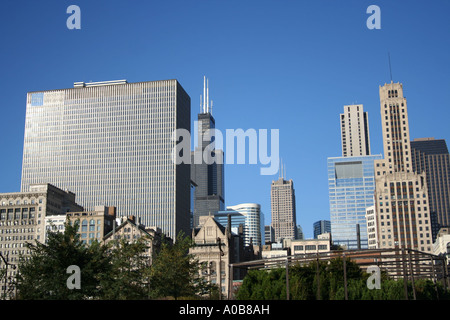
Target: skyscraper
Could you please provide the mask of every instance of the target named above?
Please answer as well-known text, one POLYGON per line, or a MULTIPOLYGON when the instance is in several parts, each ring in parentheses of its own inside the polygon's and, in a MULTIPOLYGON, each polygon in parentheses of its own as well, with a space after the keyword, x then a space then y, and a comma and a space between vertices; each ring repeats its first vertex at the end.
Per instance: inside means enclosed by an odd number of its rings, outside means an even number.
POLYGON ((390 83, 379 87, 384 153, 384 159, 375 161, 376 182, 375 203, 377 229, 378 248, 409 248, 417 250, 431 252, 432 248, 432 241, 431 220, 428 197, 426 177, 425 173, 417 173, 413 172, 406 97, 404 97, 402 83, 390 83))
POLYGON ((331 233, 331 222, 327 220, 318 220, 320 221, 316 221, 313 225, 314 239, 318 239, 318 235, 325 233, 331 233))
POLYGON ((417 173, 425 172, 428 188, 429 208, 430 212, 436 212, 438 223, 442 226, 450 226, 450 158, 445 139, 422 138, 411 140, 412 163, 413 171, 417 173))
POLYGON ((213 214, 218 211, 224 210, 224 159, 222 150, 214 148, 214 135, 211 131, 215 129, 215 120, 212 114, 212 103, 209 102, 209 88, 208 81, 205 76, 204 81, 204 89, 203 100, 201 96, 201 113, 198 114, 198 132, 197 147, 191 153, 191 179, 196 185, 194 192, 193 224, 196 228, 199 224, 199 217, 213 214), (211 163, 205 163, 204 152, 209 152, 216 160, 211 163))
POLYGON ((368 242, 366 217, 366 208, 371 206, 375 203, 373 198, 375 187, 374 161, 382 158, 381 155, 367 155, 369 156, 351 157, 328 157, 328 178, 330 210, 331 232, 333 243, 343 246, 349 249, 367 248, 368 242))
POLYGON ((296 221, 296 213, 295 192, 292 179, 286 180, 281 176, 278 180, 272 181, 271 190, 271 215, 272 221, 271 223, 274 230, 274 238, 276 242, 280 242, 283 239, 295 239, 297 234, 296 229, 297 224, 296 221))
POLYGON ((344 113, 340 114, 341 124, 341 135, 342 155, 343 157, 352 156, 359 156, 370 155, 370 140, 369 133, 368 116, 367 112, 364 112, 362 103, 357 105, 348 105, 344 106, 344 113))
POLYGON ((370 146, 368 114, 364 112, 362 104, 344 106, 344 113, 340 114, 340 118, 342 157, 329 157, 327 161, 330 211, 331 235, 334 243, 350 249, 367 248, 368 242, 366 217, 366 208, 373 205, 373 194, 375 189, 374 166, 374 160, 381 159, 381 155, 370 155, 370 146))
POLYGON ((264 222, 264 216, 261 210, 260 204, 252 203, 244 203, 233 206, 227 206, 227 210, 235 211, 241 214, 245 217, 244 232, 244 245, 247 246, 251 243, 255 246, 259 246, 263 245, 265 241, 264 222))
POLYGON ((190 164, 175 164, 171 155, 177 143, 171 136, 177 128, 190 131, 190 98, 177 80, 170 80, 129 83, 125 80, 86 83, 77 81, 72 88, 27 93, 27 101, 21 191, 28 191, 31 183, 51 183, 59 188, 72 190, 85 210, 93 210, 97 205, 116 206, 118 216, 134 215, 147 227, 159 227, 167 236, 175 238, 179 231, 190 233, 189 215, 190 207, 190 164))

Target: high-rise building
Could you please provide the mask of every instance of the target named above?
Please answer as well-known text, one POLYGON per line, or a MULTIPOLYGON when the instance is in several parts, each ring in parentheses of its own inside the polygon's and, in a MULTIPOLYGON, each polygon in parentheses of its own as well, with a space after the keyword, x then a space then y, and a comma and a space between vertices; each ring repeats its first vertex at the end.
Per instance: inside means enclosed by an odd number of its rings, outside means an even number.
POLYGON ((285 180, 282 176, 277 180, 272 181, 271 190, 271 216, 272 220, 271 224, 274 230, 274 236, 275 242, 280 242, 284 239, 295 239, 297 234, 296 230, 297 226, 296 219, 296 211, 295 192, 292 178, 291 180, 285 180))
POLYGON ((438 224, 442 226, 450 226, 450 156, 444 139, 423 138, 411 140, 412 163, 413 171, 417 173, 425 172, 427 181, 429 204, 429 211, 436 214, 438 224))
POLYGON ((331 233, 332 239, 334 244, 344 246, 349 249, 367 248, 368 242, 366 217, 366 208, 371 206, 375 203, 373 198, 375 187, 374 161, 382 158, 381 155, 368 155, 370 156, 352 157, 328 157, 328 180, 330 211, 331 233))
POLYGON ((318 239, 318 236, 321 234, 327 233, 331 233, 331 222, 328 220, 318 220, 320 221, 316 221, 313 225, 313 229, 314 239, 318 239))
MULTIPOLYGON (((364 111, 362 104, 344 105, 344 112, 340 116, 342 157, 328 157, 328 177, 330 212, 330 231, 334 243, 350 249, 367 248, 368 244, 366 213, 366 208, 373 205, 373 195, 375 186, 374 171, 374 160, 381 159, 381 155, 371 155, 370 148, 368 113, 364 111)), ((317 231, 315 226, 315 237, 317 231)))
POLYGON ((392 82, 379 88, 384 152, 384 159, 375 161, 376 182, 375 203, 376 218, 378 237, 378 248, 408 248, 428 252, 432 252, 432 237, 430 209, 429 205, 426 176, 425 172, 421 173, 414 173, 412 165, 412 154, 410 140, 407 106, 403 91, 402 83, 396 83, 392 82))
POLYGON ((226 227, 227 219, 227 215, 231 216, 232 231, 236 233, 237 228, 242 221, 238 216, 242 216, 244 219, 244 245, 249 246, 251 242, 255 246, 261 246, 265 243, 264 218, 264 214, 262 213, 260 204, 252 203, 245 203, 232 206, 227 206, 227 210, 218 212, 213 216, 217 221, 226 227))
POLYGON ((116 206, 118 217, 136 215, 144 225, 160 227, 163 233, 174 239, 180 230, 190 235, 190 163, 176 164, 172 156, 178 142, 171 138, 176 129, 184 129, 190 132, 190 97, 176 80, 170 80, 129 83, 125 80, 86 83, 76 82, 72 88, 27 93, 27 101, 21 191, 28 191, 31 184, 47 182, 63 189, 68 189, 76 193, 79 203, 87 210, 93 210, 97 205, 116 206))
POLYGON ((370 143, 368 119, 368 113, 364 112, 362 103, 357 105, 348 105, 344 106, 344 113, 340 114, 341 124, 341 135, 342 155, 343 157, 352 156, 359 156, 370 155, 370 143))
POLYGON ((30 250, 27 246, 27 242, 34 243, 35 240, 45 244, 45 233, 46 235, 45 223, 46 217, 57 217, 64 215, 68 212, 83 210, 81 206, 75 202, 75 194, 69 191, 60 189, 50 184, 38 184, 34 185, 30 185, 28 192, 18 192, 4 193, 0 194, 0 243, 1 267, 6 269, 5 260, 7 261, 9 267, 5 276, 5 282, 0 283, 2 296, 12 298, 15 293, 10 284, 11 279, 14 278, 17 272, 17 265, 21 256, 25 257, 30 254, 30 250))
POLYGON ((214 135, 212 131, 215 129, 215 120, 212 114, 212 101, 209 101, 209 88, 208 81, 205 76, 204 81, 204 94, 201 103, 201 113, 198 114, 198 132, 197 147, 191 153, 191 179, 195 184, 193 199, 194 203, 193 208, 193 226, 198 227, 200 216, 207 216, 216 212, 224 210, 224 163, 223 150, 214 148, 214 135), (209 152, 213 163, 207 163, 204 156, 205 152, 209 152))

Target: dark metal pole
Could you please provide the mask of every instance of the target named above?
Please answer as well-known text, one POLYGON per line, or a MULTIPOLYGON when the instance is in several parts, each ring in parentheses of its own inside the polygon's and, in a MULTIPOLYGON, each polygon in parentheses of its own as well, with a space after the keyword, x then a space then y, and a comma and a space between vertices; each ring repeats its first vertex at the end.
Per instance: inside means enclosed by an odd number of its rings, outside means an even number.
POLYGON ((287 257, 286 262, 286 300, 288 300, 290 299, 289 294, 290 296, 289 287, 289 257, 287 257))
POLYGON ((233 268, 233 264, 229 264, 229 273, 228 296, 228 300, 231 300, 232 298, 233 280, 233 272, 234 274, 233 268))
POLYGON ((348 300, 347 282, 346 265, 346 261, 345 252, 343 255, 343 265, 344 281, 344 286, 345 300, 348 300))
POLYGON ((412 287, 413 293, 413 299, 416 300, 416 292, 415 288, 414 275, 412 266, 412 262, 411 251, 409 251, 409 265, 411 276, 412 287))
POLYGON ((439 300, 438 283, 436 276, 434 264, 434 260, 432 256, 430 256, 431 265, 432 269, 432 280, 435 285, 435 288, 438 301, 439 300))
POLYGON ((406 249, 402 248, 402 258, 403 274, 404 286, 405 300, 408 300, 408 296, 407 279, 407 275, 406 264, 405 259, 406 261, 405 254, 405 250, 406 249))
POLYGON ((316 268, 317 286, 316 298, 317 300, 321 300, 320 285, 320 281, 319 264, 319 257, 317 252, 316 268))

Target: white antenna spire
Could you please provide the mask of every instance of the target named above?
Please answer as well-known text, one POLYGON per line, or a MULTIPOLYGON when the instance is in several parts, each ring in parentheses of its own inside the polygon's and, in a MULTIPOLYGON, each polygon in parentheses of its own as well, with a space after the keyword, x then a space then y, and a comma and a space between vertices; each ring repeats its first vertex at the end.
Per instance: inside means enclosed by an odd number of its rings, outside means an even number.
POLYGON ((209 79, 207 79, 207 91, 206 106, 206 111, 208 114, 209 110, 209 79))
MULTIPOLYGON (((206 97, 206 76, 204 76, 204 84, 203 93, 203 97, 206 97)), ((203 99, 203 113, 205 113, 205 109, 206 105, 205 99, 203 99)))
POLYGON ((200 113, 202 113, 202 96, 200 93, 200 113))

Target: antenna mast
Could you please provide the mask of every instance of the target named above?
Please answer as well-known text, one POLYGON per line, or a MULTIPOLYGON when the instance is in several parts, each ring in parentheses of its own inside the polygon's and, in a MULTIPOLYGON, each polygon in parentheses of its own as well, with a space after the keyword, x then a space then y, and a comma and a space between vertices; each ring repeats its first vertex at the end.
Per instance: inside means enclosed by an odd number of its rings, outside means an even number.
POLYGON ((388 57, 389 65, 390 77, 392 83, 392 74, 391 65, 390 54, 388 51, 388 57))

